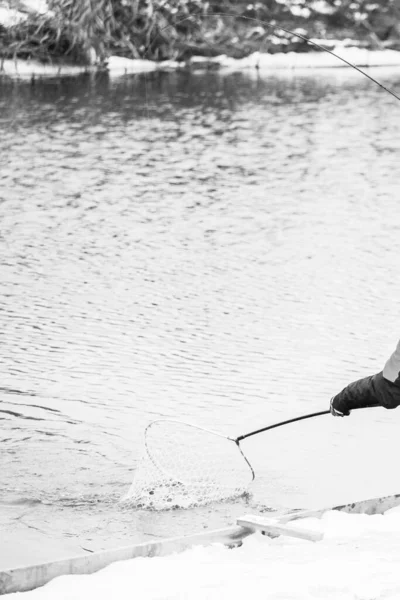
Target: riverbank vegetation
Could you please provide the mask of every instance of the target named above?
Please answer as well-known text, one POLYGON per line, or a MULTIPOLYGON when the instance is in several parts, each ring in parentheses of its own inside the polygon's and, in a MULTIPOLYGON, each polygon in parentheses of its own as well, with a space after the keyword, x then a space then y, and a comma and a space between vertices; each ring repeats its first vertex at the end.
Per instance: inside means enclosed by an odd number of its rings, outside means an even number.
POLYGON ((254 2, 233 0, 49 0, 41 10, 32 7, 32 0, 0 1, 0 7, 7 8, 15 14, 15 22, 6 25, 0 21, 0 58, 36 58, 47 62, 60 60, 83 64, 97 62, 103 65, 110 55, 157 60, 173 59, 185 60, 194 55, 213 56, 224 54, 239 58, 256 51, 270 52, 307 51, 311 46, 299 38, 283 31, 281 27, 327 43, 331 40, 352 40, 352 44, 364 47, 400 49, 400 0, 261 0, 254 2))

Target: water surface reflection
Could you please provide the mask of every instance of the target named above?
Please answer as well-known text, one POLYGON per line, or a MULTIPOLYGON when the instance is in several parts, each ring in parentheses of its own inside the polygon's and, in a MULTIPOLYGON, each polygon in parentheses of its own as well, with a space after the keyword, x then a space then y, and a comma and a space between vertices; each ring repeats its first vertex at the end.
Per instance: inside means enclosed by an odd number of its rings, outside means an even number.
MULTIPOLYGON (((400 124, 394 99, 360 77, 341 70, 310 75, 253 77, 248 74, 169 74, 111 80, 106 77, 43 82, 36 85, 1 83, 0 98, 1 291, 0 296, 2 471, 0 498, 7 507, 7 524, 20 515, 20 499, 29 505, 28 523, 48 532, 110 546, 117 541, 193 529, 212 520, 215 525, 232 520, 243 508, 240 503, 196 512, 153 516, 121 510, 115 502, 129 485, 139 451, 142 431, 148 421, 160 416, 178 417, 235 435, 279 419, 326 407, 331 395, 352 379, 379 370, 398 337, 399 176, 398 163, 400 124)), ((381 466, 389 447, 394 450, 397 415, 378 413, 354 417, 350 423, 323 420, 247 443, 257 469, 256 501, 269 505, 305 505, 314 500, 334 501, 334 496, 378 493, 395 481, 381 466), (372 453, 369 439, 381 439, 372 453)), ((400 81, 398 74, 382 73, 381 80, 395 90, 400 81)))

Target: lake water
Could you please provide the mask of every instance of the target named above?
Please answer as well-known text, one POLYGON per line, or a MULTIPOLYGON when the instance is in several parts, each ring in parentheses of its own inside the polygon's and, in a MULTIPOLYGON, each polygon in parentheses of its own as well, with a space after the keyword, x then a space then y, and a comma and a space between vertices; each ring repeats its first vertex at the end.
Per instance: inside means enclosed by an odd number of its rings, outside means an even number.
MULTIPOLYGON (((258 76, 254 73, 163 74, 120 78, 90 77, 35 84, 0 82, 0 409, 1 431, 0 522, 9 544, 35 535, 47 557, 54 541, 95 549, 231 523, 237 514, 250 511, 244 501, 186 511, 152 513, 120 507, 117 500, 128 490, 141 449, 143 430, 151 420, 161 417, 179 418, 235 436, 280 420, 328 408, 330 397, 352 380, 379 371, 399 338, 400 174, 400 104, 358 73, 340 70, 258 76)), ((311 505, 400 491, 400 477, 391 457, 399 451, 397 412, 371 409, 341 420, 325 416, 275 430, 242 443, 258 474, 249 508, 311 505)), ((400 71, 374 70, 373 75, 398 92, 400 71)), ((4 541, 0 553, 4 561, 7 551, 4 541)))

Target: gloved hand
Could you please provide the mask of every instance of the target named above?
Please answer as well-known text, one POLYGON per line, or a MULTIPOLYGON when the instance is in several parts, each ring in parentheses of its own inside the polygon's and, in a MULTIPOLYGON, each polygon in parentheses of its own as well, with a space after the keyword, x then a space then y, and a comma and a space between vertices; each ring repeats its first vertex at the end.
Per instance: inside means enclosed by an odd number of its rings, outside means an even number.
POLYGON ((353 409, 381 406, 388 409, 393 409, 400 405, 400 386, 384 378, 382 372, 353 382, 348 385, 330 400, 330 411, 333 416, 348 416, 353 409))
POLYGON ((337 400, 337 397, 333 397, 330 402, 330 411, 332 415, 336 417, 340 417, 349 416, 351 411, 341 411, 336 408, 335 407, 335 400, 337 400))

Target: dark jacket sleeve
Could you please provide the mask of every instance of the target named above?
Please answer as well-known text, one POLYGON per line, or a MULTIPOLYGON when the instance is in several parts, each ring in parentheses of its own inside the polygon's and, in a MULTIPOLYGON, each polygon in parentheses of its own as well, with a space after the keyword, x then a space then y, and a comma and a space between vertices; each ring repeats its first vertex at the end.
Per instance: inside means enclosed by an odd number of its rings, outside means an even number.
POLYGON ((387 409, 393 409, 400 405, 400 385, 397 385, 397 381, 393 383, 384 378, 382 372, 356 381, 347 386, 338 394, 332 400, 332 407, 346 415, 352 410, 358 408, 365 408, 375 406, 381 406, 387 409))

